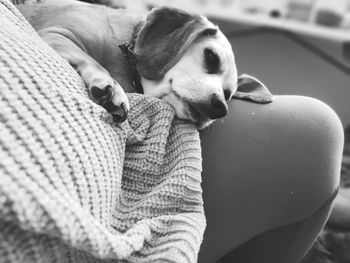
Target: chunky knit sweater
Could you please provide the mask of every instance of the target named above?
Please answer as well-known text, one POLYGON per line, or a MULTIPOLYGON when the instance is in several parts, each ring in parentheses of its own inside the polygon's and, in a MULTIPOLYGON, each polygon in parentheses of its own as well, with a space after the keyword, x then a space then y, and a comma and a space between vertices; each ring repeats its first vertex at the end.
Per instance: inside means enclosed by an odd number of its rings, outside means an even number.
POLYGON ((201 156, 198 132, 191 124, 174 119, 174 111, 165 103, 157 99, 130 93, 131 110, 128 120, 121 124, 114 123, 109 113, 90 100, 86 89, 81 79, 68 63, 47 46, 8 0, 0 0, 0 262, 190 262, 196 262, 205 227, 201 190, 201 156))

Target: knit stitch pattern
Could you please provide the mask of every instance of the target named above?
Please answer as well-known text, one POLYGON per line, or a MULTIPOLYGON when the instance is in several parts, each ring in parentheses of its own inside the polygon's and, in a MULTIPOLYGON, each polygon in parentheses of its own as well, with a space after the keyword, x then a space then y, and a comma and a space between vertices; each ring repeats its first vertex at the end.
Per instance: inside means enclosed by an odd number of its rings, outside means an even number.
POLYGON ((199 136, 194 126, 184 121, 176 120, 173 109, 162 100, 138 94, 129 94, 131 109, 128 120, 121 124, 114 123, 110 114, 91 100, 79 75, 42 40, 8 0, 0 0, 0 262, 65 262, 196 262, 205 227, 201 184, 201 153, 199 136))

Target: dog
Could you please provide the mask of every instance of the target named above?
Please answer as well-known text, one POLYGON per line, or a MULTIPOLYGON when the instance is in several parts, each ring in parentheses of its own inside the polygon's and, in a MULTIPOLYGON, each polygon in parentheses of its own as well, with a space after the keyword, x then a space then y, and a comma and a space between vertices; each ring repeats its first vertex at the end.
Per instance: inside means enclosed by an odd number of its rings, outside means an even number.
POLYGON ((174 107, 177 118, 192 121, 199 130, 205 128, 216 119, 224 117, 228 110, 228 102, 234 97, 261 103, 271 102, 273 97, 266 87, 258 80, 248 75, 237 76, 237 70, 231 45, 219 28, 203 16, 191 14, 175 8, 167 7, 154 8, 147 15, 133 14, 128 12, 103 6, 74 1, 48 1, 38 4, 19 5, 18 9, 36 30, 42 39, 71 64, 83 79, 93 100, 111 113, 116 121, 122 122, 126 119, 130 106, 125 92, 139 92, 162 99, 174 107))

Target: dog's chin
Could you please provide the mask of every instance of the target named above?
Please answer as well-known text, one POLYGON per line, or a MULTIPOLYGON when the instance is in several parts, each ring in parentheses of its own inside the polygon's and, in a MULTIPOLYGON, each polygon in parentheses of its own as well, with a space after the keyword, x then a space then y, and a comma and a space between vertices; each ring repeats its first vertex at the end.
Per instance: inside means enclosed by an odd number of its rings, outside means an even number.
POLYGON ((195 125, 198 130, 201 130, 205 128, 211 124, 214 120, 211 119, 206 116, 194 107, 192 105, 189 101, 172 92, 160 98, 162 99, 171 105, 175 111, 176 114, 179 119, 186 120, 191 122, 195 125))
POLYGON ((211 124, 214 120, 211 119, 205 116, 201 113, 194 107, 192 106, 190 102, 183 102, 186 104, 188 119, 189 120, 194 123, 195 123, 197 129, 200 130, 204 129, 205 128, 211 124))
POLYGON ((207 127, 213 122, 215 121, 213 120, 208 120, 208 121, 196 123, 196 128, 199 130, 201 130, 207 127))
POLYGON ((186 120, 191 122, 195 125, 198 130, 201 130, 209 126, 214 120, 208 118, 202 115, 196 110, 191 107, 193 106, 187 105, 187 107, 188 107, 186 112, 176 113, 176 114, 179 119, 186 120))

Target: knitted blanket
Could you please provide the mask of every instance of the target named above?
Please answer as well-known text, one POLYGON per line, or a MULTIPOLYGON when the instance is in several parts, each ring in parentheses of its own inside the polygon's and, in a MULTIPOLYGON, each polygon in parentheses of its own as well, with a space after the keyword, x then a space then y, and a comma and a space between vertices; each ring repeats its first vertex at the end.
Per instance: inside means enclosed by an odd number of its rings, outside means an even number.
POLYGON ((65 60, 60 57, 38 37, 36 33, 8 0, 0 0, 0 262, 195 262, 203 236, 205 224, 201 192, 201 156, 198 132, 191 124, 174 119, 174 112, 163 100, 130 93, 131 110, 128 120, 121 124, 114 123, 109 113, 89 99, 87 91, 81 79, 65 60))

